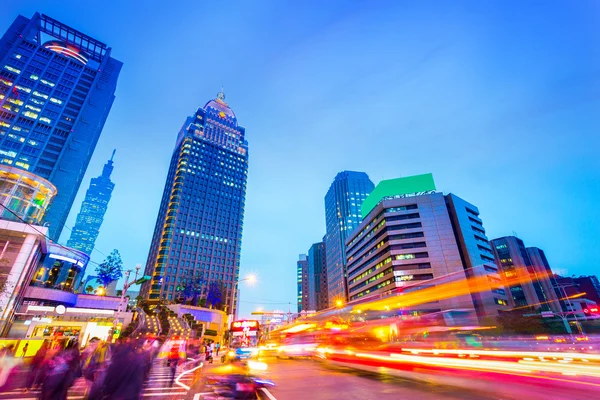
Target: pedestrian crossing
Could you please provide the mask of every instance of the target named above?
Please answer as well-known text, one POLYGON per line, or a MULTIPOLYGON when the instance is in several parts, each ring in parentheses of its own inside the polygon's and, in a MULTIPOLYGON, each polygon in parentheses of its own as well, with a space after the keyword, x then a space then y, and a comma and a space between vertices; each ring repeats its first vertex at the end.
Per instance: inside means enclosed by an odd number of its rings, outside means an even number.
MULTIPOLYGON (((193 386, 194 374, 186 374, 177 379, 183 386, 174 381, 171 387, 171 369, 166 364, 165 359, 157 359, 154 362, 148 378, 144 385, 142 397, 147 398, 184 399, 188 396, 188 391, 187 387, 193 386)), ((20 400, 37 400, 40 394, 40 390, 35 390, 27 391, 21 387, 14 388, 0 391, 0 400, 7 400, 11 399, 20 400)), ((90 388, 90 383, 83 378, 79 378, 69 390, 67 400, 79 400, 86 399, 90 388)), ((177 378, 183 371, 182 366, 179 366, 174 377, 177 378)), ((26 381, 21 377, 17 377, 21 382, 26 381)))

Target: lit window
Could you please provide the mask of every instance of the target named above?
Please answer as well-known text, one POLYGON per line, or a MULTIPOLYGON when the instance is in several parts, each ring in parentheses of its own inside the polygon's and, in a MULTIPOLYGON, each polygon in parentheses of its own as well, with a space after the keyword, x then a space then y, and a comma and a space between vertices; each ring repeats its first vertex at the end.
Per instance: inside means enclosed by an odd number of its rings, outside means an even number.
POLYGON ((26 111, 22 114, 30 118, 37 119, 38 116, 39 115, 31 111, 26 111))
POLYGON ((8 102, 19 105, 23 105, 23 101, 16 99, 10 98, 6 100, 8 101, 8 102))
POLYGON ((24 106, 26 107, 24 108, 29 109, 37 112, 41 112, 41 108, 35 107, 28 104, 24 106))
POLYGON ((13 151, 8 151, 0 150, 0 154, 10 157, 15 158, 17 153, 13 151))
POLYGON ((51 123, 51 120, 49 118, 45 117, 41 117, 40 119, 39 117, 39 121, 45 122, 49 124, 51 123))
POLYGON ((13 83, 11 81, 1 78, 0 79, 0 83, 2 83, 7 86, 13 86, 13 83))
POLYGON ((45 98, 43 99, 48 99, 48 95, 41 93, 37 91, 34 91, 33 94, 35 96, 45 98))
POLYGON ((39 78, 37 75, 33 74, 31 74, 30 77, 30 79, 34 80, 38 80, 39 78))
POLYGON ((51 82, 44 79, 41 79, 41 82, 46 85, 52 87, 56 86, 55 85, 55 84, 51 82))
POLYGON ((396 260, 414 259, 415 257, 415 255, 413 254, 401 254, 396 256, 396 260))
POLYGON ((14 164, 20 167, 28 170, 30 166, 29 164, 19 161, 14 164))
POLYGON ((9 65, 5 65, 4 68, 14 73, 19 74, 21 73, 21 70, 18 69, 10 66, 9 65))
POLYGON ((31 92, 31 89, 29 88, 17 85, 16 84, 15 88, 22 91, 29 93, 31 92))

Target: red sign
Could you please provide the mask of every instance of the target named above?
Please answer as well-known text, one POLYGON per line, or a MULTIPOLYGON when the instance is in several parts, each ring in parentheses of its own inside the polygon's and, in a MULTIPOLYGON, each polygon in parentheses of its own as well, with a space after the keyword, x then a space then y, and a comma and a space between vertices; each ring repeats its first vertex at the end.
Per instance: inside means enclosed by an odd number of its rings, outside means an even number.
POLYGON ((259 321, 255 320, 238 320, 240 321, 236 321, 232 322, 231 327, 231 331, 233 332, 248 331, 254 331, 258 330, 259 326, 259 321))

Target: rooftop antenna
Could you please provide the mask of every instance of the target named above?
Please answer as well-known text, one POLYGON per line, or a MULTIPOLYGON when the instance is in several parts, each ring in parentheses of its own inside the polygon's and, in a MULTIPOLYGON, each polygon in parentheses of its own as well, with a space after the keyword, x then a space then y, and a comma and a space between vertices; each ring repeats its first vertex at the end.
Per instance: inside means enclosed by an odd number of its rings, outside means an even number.
POLYGON ((217 95, 217 99, 223 102, 224 102, 225 98, 225 95, 223 90, 224 90, 222 86, 220 91, 217 95))
POLYGON ((114 148, 111 156, 110 161, 113 161, 114 156, 116 152, 116 148, 115 150, 114 148))

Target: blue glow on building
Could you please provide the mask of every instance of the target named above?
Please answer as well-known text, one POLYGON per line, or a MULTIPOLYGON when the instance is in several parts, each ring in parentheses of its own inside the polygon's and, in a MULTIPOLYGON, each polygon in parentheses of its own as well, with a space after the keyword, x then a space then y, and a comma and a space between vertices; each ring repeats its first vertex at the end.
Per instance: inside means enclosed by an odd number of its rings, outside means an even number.
POLYGON ((92 178, 80 211, 77 216, 75 225, 72 230, 66 246, 82 251, 91 256, 101 226, 115 185, 109 178, 113 170, 113 160, 115 152, 114 151, 111 157, 104 166, 102 173, 99 177, 92 178))
POLYGON ((187 120, 179 132, 169 169, 144 275, 152 276, 152 280, 142 285, 141 295, 150 300, 175 300, 180 294, 178 288, 191 280, 203 280, 206 289, 216 282, 223 290, 222 301, 223 308, 236 304, 235 296, 239 277, 240 257, 248 163, 248 147, 245 137, 245 129, 238 125, 236 116, 225 102, 222 91, 216 99, 210 101, 187 120))
POLYGON ((60 235, 112 105, 118 77, 122 63, 110 57, 111 49, 104 44, 47 16, 37 13, 30 19, 19 15, 0 40, 0 163, 26 170, 50 181, 57 189, 57 194, 44 217, 43 222, 48 224, 50 238, 56 241, 60 235))
POLYGON ((362 203, 373 190, 374 185, 365 172, 344 171, 337 174, 325 197, 326 231, 324 240, 327 270, 327 289, 329 301, 329 306, 335 306, 337 300, 347 301, 345 241, 353 230, 361 223, 362 219, 361 207, 362 203))

